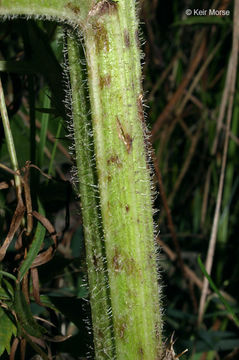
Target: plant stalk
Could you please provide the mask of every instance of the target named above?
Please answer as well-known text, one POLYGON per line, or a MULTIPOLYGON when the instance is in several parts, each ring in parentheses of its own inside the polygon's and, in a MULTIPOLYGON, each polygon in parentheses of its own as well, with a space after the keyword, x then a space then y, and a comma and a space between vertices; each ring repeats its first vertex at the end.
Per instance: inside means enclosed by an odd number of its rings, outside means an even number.
POLYGON ((21 182, 19 174, 18 176, 19 170, 19 169, 17 157, 15 148, 14 141, 12 134, 9 120, 5 101, 1 78, 0 79, 0 108, 3 126, 7 145, 8 150, 13 169, 15 173, 14 175, 14 179, 16 188, 17 195, 20 196, 21 192, 21 182))
POLYGON ((92 120, 94 155, 96 162, 97 182, 95 178, 92 152, 92 142, 87 121, 82 84, 82 74, 79 61, 79 56, 73 39, 68 38, 69 65, 72 94, 72 103, 75 147, 82 205, 82 212, 86 242, 86 251, 94 335, 96 351, 96 359, 139 360, 158 360, 162 358, 162 337, 161 330, 162 324, 160 308, 158 277, 156 262, 156 250, 154 242, 153 210, 150 177, 150 166, 147 160, 147 138, 145 130, 142 99, 140 53, 138 35, 138 24, 134 0, 71 1, 65 0, 52 0, 50 6, 48 1, 31 0, 29 5, 29 0, 1 0, 0 15, 12 16, 21 14, 61 19, 76 28, 80 26, 84 39, 88 73, 88 81, 92 120))
POLYGON ((24 16, 28 18, 30 17, 41 18, 48 20, 54 20, 62 22, 66 22, 75 27, 84 25, 87 17, 88 12, 89 12, 93 2, 93 0, 39 0, 1 0, 0 5, 0 15, 6 18, 14 18, 17 16, 24 16))
POLYGON ((70 77, 71 91, 69 95, 71 98, 73 121, 75 149, 77 170, 79 182, 79 192, 81 200, 81 204, 84 229, 88 275, 92 320, 94 336, 95 359, 114 359, 114 351, 112 331, 112 322, 110 318, 110 305, 108 293, 108 280, 106 268, 104 260, 104 245, 102 235, 97 201, 98 193, 96 178, 94 172, 95 167, 94 160, 94 150, 92 144, 92 131, 87 108, 83 73, 79 48, 79 41, 73 33, 68 30, 67 43, 67 49, 69 73, 70 77))
POLYGON ((114 334, 117 360, 134 359, 160 359, 162 346, 158 280, 154 239, 153 215, 151 194, 150 173, 146 158, 146 141, 144 131, 144 122, 142 104, 140 53, 138 42, 138 22, 136 18, 135 4, 133 0, 120 0, 116 2, 110 1, 99 1, 91 11, 88 25, 84 32, 85 40, 94 140, 100 195, 100 202, 105 243, 107 266, 108 270, 114 334))

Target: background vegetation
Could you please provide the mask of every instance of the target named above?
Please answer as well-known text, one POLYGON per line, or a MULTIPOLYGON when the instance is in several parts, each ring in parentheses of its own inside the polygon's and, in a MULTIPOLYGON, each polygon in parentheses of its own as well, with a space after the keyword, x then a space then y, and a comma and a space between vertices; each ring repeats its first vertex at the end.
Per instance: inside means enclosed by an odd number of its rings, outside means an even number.
MULTIPOLYGON (((159 210, 154 214, 158 232, 156 241, 161 245, 159 260, 164 288, 164 331, 166 340, 175 331, 175 352, 179 353, 188 347, 189 352, 181 357, 189 360, 235 359, 239 357, 238 307, 239 249, 237 245, 239 206, 236 200, 239 194, 238 153, 239 83, 236 79, 235 91, 231 88, 237 67, 236 63, 229 67, 233 46, 233 32, 239 23, 233 23, 234 1, 185 1, 160 2, 144 0, 141 5, 140 17, 142 21, 142 48, 145 55, 143 60, 145 111, 149 128, 152 133, 153 159, 155 170, 154 182, 156 191, 155 208, 159 210), (206 299, 204 316, 199 310, 203 284, 203 274, 198 261, 199 254, 204 264, 209 257, 213 262, 211 277, 217 289, 210 288, 206 299), (231 15, 223 17, 200 17, 186 16, 184 11, 188 9, 228 9, 231 15), (220 179, 224 175, 222 199, 219 213, 215 212, 216 206, 220 200, 220 179), (209 241, 216 237, 216 245, 208 256, 209 241), (215 237, 212 229, 218 220, 218 229, 215 237), (226 166, 224 171, 225 151, 228 145, 226 166), (217 288, 221 291, 222 299, 218 298, 217 288)), ((1 75, 18 161, 32 200, 32 206, 42 217, 36 215, 34 220, 36 249, 35 257, 43 243, 42 253, 38 254, 36 268, 32 274, 33 281, 29 283, 25 277, 25 294, 31 299, 31 310, 33 314, 46 320, 42 323, 47 330, 44 341, 29 338, 27 347, 24 320, 18 315, 21 331, 21 340, 15 337, 17 330, 12 316, 4 310, 11 308, 13 280, 2 274, 0 293, 0 349, 1 359, 16 358, 30 358, 41 349, 60 359, 75 359, 80 350, 83 359, 92 354, 92 339, 90 331, 90 312, 87 298, 86 271, 83 234, 76 180, 74 173, 74 149, 68 150, 73 140, 69 136, 69 109, 64 107, 65 94, 62 85, 65 81, 63 56, 64 38, 61 27, 52 22, 18 20, 1 22, 0 34, 1 52, 0 70, 4 70, 1 75), (56 245, 56 240, 54 230, 59 237, 56 245), (34 167, 28 164, 29 159, 34 167)), ((12 186, 13 175, 3 130, 1 127, 0 210, 1 243, 12 233, 13 239, 2 262, 2 270, 16 276, 19 263, 24 255, 21 250, 25 240, 19 229, 13 222, 17 215, 15 210, 19 201, 12 186)))

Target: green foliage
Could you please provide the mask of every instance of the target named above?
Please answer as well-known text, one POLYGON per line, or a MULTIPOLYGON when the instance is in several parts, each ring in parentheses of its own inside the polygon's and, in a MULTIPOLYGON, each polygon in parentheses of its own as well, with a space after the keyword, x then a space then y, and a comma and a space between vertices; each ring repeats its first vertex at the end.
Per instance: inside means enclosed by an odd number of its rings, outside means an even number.
POLYGON ((228 312, 232 317, 235 322, 236 325, 239 326, 239 319, 236 315, 232 308, 226 300, 221 294, 210 276, 207 272, 204 265, 203 264, 201 259, 199 255, 198 259, 198 263, 203 273, 206 277, 208 279, 209 283, 212 288, 224 305, 228 312))
POLYGON ((0 356, 4 353, 5 349, 9 355, 10 352, 11 342, 12 336, 16 336, 17 330, 16 326, 13 321, 10 317, 8 313, 4 309, 0 307, 0 325, 1 323, 0 330, 0 356))
POLYGON ((41 338, 46 331, 43 327, 39 326, 34 319, 29 305, 26 300, 24 295, 21 290, 19 285, 17 284, 14 296, 14 299, 13 308, 16 314, 17 319, 20 326, 20 335, 25 332, 29 335, 41 338))

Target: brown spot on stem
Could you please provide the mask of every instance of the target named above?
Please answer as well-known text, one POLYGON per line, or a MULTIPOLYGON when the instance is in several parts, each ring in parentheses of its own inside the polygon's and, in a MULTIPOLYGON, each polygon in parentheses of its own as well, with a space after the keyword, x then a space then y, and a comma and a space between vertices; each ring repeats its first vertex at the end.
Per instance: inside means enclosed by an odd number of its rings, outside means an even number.
POLYGON ((99 11, 99 15, 110 14, 111 14, 117 11, 117 5, 118 5, 116 1, 110 0, 104 0, 99 3, 101 3, 99 11))
POLYGON ((103 24, 98 22, 93 25, 93 26, 95 37, 96 42, 96 46, 97 52, 104 51, 109 51, 109 41, 107 31, 103 24))
POLYGON ((127 329, 127 325, 125 322, 123 323, 119 326, 119 335, 121 339, 124 338, 126 327, 127 329))
POLYGON ((102 89, 107 86, 110 86, 111 82, 111 76, 109 73, 108 75, 102 76, 100 77, 99 84, 101 89, 102 89))
POLYGON ((124 42, 126 47, 129 48, 130 46, 130 36, 128 31, 126 30, 124 30, 124 42))
POLYGON ((70 2, 69 2, 64 6, 67 8, 71 10, 74 14, 79 15, 80 13, 80 8, 72 3, 70 2))
POLYGON ((102 339, 104 338, 104 335, 102 331, 101 330, 97 330, 98 337, 102 339))
POLYGON ((118 134, 119 138, 122 140, 125 146, 128 153, 130 153, 132 149, 132 144, 133 140, 131 136, 125 131, 118 117, 117 116, 117 120, 118 134))
POLYGON ((114 255, 112 261, 112 262, 115 272, 120 272, 120 270, 122 270, 123 265, 121 257, 119 253, 118 247, 117 249, 116 247, 114 251, 114 255))
POLYGON ((137 99, 137 103, 138 113, 139 118, 144 125, 144 115, 143 106, 142 102, 143 96, 144 95, 140 94, 137 99))
POLYGON ((143 359, 144 351, 142 347, 140 346, 138 350, 140 357, 140 359, 143 359))
POLYGON ((156 337, 159 342, 160 339, 160 331, 159 324, 156 323, 155 326, 155 331, 156 337))
POLYGON ((109 183, 110 181, 111 183, 112 178, 109 174, 107 178, 109 183))
POLYGON ((118 168, 122 167, 122 164, 118 156, 119 155, 112 155, 107 161, 107 165, 114 164, 118 167, 120 167, 118 168))
POLYGON ((98 260, 95 254, 93 256, 93 263, 95 268, 99 267, 98 266, 98 260))
POLYGON ((138 30, 136 30, 135 33, 135 40, 138 48, 140 49, 140 45, 139 36, 138 30))
POLYGON ((129 211, 130 208, 128 204, 125 206, 126 212, 130 212, 129 211))
POLYGON ((128 275, 132 275, 136 277, 140 276, 141 274, 140 270, 137 265, 134 259, 135 258, 131 258, 126 261, 126 271, 128 275))
POLYGON ((95 5, 93 7, 90 11, 89 14, 89 16, 96 16, 94 15, 101 16, 107 14, 112 14, 116 12, 117 11, 118 5, 116 1, 110 0, 103 0, 101 1, 100 1, 95 5))
POLYGON ((115 247, 113 253, 112 262, 113 268, 116 273, 125 272, 126 275, 137 277, 141 277, 141 271, 134 259, 133 257, 130 257, 128 253, 124 252, 124 250, 117 247, 115 247))

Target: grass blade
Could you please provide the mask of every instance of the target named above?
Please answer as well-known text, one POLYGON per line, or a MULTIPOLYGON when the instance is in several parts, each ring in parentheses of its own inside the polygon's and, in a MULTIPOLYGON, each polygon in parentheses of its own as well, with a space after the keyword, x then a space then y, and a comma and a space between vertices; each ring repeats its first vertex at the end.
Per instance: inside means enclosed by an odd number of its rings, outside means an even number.
POLYGON ((204 264, 203 264, 201 259, 199 255, 198 258, 198 263, 200 268, 204 275, 207 279, 210 285, 213 290, 218 296, 221 301, 227 310, 231 315, 236 325, 239 327, 239 319, 236 315, 232 308, 226 300, 221 294, 217 287, 208 273, 205 268, 204 264))

